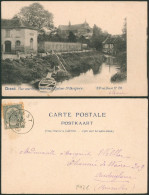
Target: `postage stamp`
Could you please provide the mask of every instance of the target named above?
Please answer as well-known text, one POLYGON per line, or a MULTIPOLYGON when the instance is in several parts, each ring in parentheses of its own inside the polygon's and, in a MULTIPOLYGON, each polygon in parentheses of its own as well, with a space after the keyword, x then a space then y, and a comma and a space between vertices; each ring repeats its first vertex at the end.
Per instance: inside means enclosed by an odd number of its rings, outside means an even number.
POLYGON ((32 115, 29 111, 25 110, 22 104, 15 104, 13 105, 3 105, 3 107, 4 123, 5 129, 10 129, 14 131, 15 133, 22 134, 28 133, 32 128, 34 124, 34 119, 32 115))
MULTIPOLYGON (((23 108, 23 104, 19 103, 21 104, 13 104, 3 105, 3 109, 4 123, 5 129, 10 129, 9 121, 10 117, 12 114, 13 113, 18 110, 22 110, 23 108)), ((16 126, 14 127, 18 128, 20 127, 24 127, 23 123, 18 123, 14 125, 16 126)), ((19 117, 20 117, 18 121, 21 120, 23 120, 23 112, 20 111, 20 113, 19 117)))

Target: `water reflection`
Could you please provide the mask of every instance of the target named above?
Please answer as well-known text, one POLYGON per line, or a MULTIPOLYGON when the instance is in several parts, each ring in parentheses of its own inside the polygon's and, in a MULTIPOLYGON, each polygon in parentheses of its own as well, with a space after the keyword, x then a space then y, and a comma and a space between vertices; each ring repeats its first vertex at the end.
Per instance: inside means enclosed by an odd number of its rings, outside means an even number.
POLYGON ((78 76, 68 80, 66 80, 57 84, 59 85, 57 86, 62 87, 67 85, 71 86, 72 85, 79 85, 96 84, 105 84, 103 83, 110 84, 111 82, 111 77, 118 72, 119 72, 119 65, 117 63, 115 58, 113 57, 107 57, 106 61, 101 64, 97 64, 92 66, 92 68, 87 71, 88 72, 82 73, 78 76))
POLYGON ((117 63, 117 59, 114 57, 110 56, 109 58, 109 55, 106 59, 105 64, 106 65, 109 67, 109 73, 113 65, 117 70, 117 73, 119 71, 120 67, 121 66, 117 63))
POLYGON ((105 64, 112 65, 116 65, 117 63, 117 59, 114 57, 110 57, 112 56, 108 57, 110 56, 107 57, 105 62, 107 63, 105 64))
POLYGON ((102 65, 96 64, 97 65, 93 65, 92 70, 94 75, 99 74, 100 73, 102 69, 102 65))

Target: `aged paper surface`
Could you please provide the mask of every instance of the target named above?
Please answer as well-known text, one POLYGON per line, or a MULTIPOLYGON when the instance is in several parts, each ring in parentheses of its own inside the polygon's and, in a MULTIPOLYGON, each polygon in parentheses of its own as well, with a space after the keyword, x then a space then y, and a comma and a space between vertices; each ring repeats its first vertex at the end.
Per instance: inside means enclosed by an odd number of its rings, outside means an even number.
POLYGON ((83 2, 70 2, 60 1, 56 2, 52 1, 40 2, 35 3, 31 1, 15 1, 13 2, 3 1, 1 9, 2 13, 2 83, 2 92, 3 96, 147 96, 147 2, 109 2, 89 2, 91 1, 83 2), (26 11, 27 8, 34 11, 26 11), (49 15, 44 12, 48 11, 49 15), (36 17, 36 12, 39 15, 36 17))
POLYGON ((10 99, 2 101, 2 193, 7 194, 59 194, 63 193, 88 194, 104 194, 111 193, 115 194, 120 193, 147 193, 147 147, 148 143, 147 138, 147 100, 143 99, 35 99, 10 99))

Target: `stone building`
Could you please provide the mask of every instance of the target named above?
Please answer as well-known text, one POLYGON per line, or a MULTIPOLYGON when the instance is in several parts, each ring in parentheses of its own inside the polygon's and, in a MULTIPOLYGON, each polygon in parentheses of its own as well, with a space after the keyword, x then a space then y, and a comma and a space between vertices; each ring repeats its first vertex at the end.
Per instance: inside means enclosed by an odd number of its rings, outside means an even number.
POLYGON ((89 25, 86 21, 82 24, 79 24, 71 25, 70 21, 68 25, 59 25, 58 30, 58 34, 63 38, 67 38, 70 32, 72 32, 75 36, 79 37, 83 36, 87 39, 91 37, 93 32, 92 28, 89 25))
POLYGON ((17 19, 2 19, 1 22, 1 50, 3 54, 17 54, 18 52, 25 53, 37 53, 37 41, 38 31, 32 27, 31 27, 27 24, 24 23, 17 19))

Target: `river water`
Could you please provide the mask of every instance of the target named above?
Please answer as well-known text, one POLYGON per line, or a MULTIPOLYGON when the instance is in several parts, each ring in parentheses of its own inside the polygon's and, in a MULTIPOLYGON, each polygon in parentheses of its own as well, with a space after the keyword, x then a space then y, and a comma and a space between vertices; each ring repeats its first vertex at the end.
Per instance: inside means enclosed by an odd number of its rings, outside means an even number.
POLYGON ((116 62, 116 59, 113 57, 107 57, 107 58, 106 62, 105 62, 100 65, 93 66, 92 68, 85 73, 81 73, 79 76, 71 78, 71 79, 63 81, 58 83, 58 86, 61 87, 68 85, 70 86, 74 85, 78 85, 97 84, 97 83, 104 84, 104 83, 109 84, 111 83, 111 77, 118 72, 119 72, 119 66, 116 62))
POLYGON ((95 94, 98 95, 97 92, 97 87, 99 86, 103 87, 104 86, 109 87, 117 85, 116 83, 111 83, 111 77, 116 74, 119 70, 120 67, 116 62, 115 58, 111 57, 107 57, 107 60, 101 64, 95 66, 93 65, 91 69, 84 73, 82 73, 78 76, 73 77, 68 80, 65 80, 61 82, 57 82, 55 90, 50 91, 48 90, 44 90, 42 91, 28 84, 14 85, 9 86, 7 85, 3 85, 3 91, 7 91, 7 94, 11 96, 13 93, 14 97, 15 95, 19 96, 23 94, 23 95, 32 96, 43 96, 47 94, 47 95, 54 96, 70 95, 74 96, 81 95, 91 95, 95 94), (9 90, 5 89, 8 87, 13 87, 17 89, 15 90, 9 90), (82 91, 80 90, 73 90, 76 88, 81 89, 82 87, 82 91))

